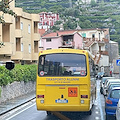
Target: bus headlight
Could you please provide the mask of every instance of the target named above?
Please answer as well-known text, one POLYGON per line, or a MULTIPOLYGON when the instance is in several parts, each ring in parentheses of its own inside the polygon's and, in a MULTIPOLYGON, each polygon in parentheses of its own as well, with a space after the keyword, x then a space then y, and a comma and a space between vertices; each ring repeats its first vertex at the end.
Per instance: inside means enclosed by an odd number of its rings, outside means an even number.
POLYGON ((81 100, 81 104, 84 104, 84 100, 81 100))

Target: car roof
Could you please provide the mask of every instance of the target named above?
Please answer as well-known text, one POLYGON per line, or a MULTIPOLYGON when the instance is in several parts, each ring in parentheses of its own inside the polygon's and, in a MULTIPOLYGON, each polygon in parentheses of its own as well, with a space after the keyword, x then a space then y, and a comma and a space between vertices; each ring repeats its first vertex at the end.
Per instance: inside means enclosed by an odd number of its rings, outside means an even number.
POLYGON ((112 85, 120 85, 120 82, 116 83, 115 81, 115 83, 113 82, 111 83, 106 87, 110 87, 112 85))
POLYGON ((112 78, 114 79, 107 79, 106 82, 109 81, 120 81, 120 79, 112 78))
POLYGON ((102 77, 105 78, 116 78, 114 77, 102 77))
POLYGON ((120 84, 120 82, 114 82, 110 83, 110 85, 113 84, 120 84))
POLYGON ((120 89, 120 87, 114 87, 110 90, 113 90, 120 89))
POLYGON ((111 78, 113 79, 106 79, 109 80, 115 80, 118 81, 116 80, 120 81, 120 79, 116 78, 111 78))
POLYGON ((104 82, 108 79, 114 79, 114 77, 103 77, 102 80, 104 82))

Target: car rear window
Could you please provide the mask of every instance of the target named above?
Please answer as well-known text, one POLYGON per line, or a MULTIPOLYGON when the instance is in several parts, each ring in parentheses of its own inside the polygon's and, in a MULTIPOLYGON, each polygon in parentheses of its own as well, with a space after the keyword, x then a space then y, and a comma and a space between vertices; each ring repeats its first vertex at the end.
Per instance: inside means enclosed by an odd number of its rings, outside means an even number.
POLYGON ((119 99, 120 97, 120 89, 116 89, 118 90, 112 90, 111 94, 110 95, 111 98, 114 98, 119 99))

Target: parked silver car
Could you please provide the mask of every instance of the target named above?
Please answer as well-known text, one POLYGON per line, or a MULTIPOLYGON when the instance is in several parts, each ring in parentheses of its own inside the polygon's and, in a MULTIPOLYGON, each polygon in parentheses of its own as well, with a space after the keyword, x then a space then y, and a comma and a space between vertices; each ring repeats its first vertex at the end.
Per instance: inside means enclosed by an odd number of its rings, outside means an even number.
POLYGON ((104 84, 103 89, 103 95, 106 95, 107 85, 108 87, 109 83, 116 83, 120 82, 120 79, 114 78, 110 79, 107 79, 104 84))
POLYGON ((119 101, 117 105, 116 112, 116 120, 120 120, 120 98, 119 101))
POLYGON ((114 82, 116 83, 112 82, 113 83, 110 82, 107 87, 106 90, 106 95, 108 95, 109 91, 114 87, 120 87, 120 82, 114 82))
POLYGON ((107 79, 111 79, 115 77, 103 77, 100 83, 100 93, 103 94, 103 88, 104 84, 107 79))

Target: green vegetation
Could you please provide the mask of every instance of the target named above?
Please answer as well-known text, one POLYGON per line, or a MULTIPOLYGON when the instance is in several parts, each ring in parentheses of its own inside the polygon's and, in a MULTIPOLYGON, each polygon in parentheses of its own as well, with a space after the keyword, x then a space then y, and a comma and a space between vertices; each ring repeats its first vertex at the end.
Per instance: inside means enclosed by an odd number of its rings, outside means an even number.
POLYGON ((1 91, 2 93, 1 87, 0 85, 0 98, 1 96, 1 91))
MULTIPOLYGON (((32 13, 39 13, 43 11, 50 12, 59 13, 63 26, 65 30, 73 29, 77 29, 76 28, 78 24, 82 29, 91 28, 109 28, 110 30, 110 39, 112 40, 120 43, 120 38, 119 36, 120 32, 119 27, 120 29, 120 0, 97 0, 97 3, 95 3, 95 0, 92 0, 90 4, 82 3, 81 5, 80 1, 82 0, 72 0, 72 9, 70 6, 69 0, 55 0, 58 2, 53 1, 53 2, 48 1, 50 0, 34 0, 34 2, 31 0, 26 0, 25 2, 21 2, 21 0, 17 0, 16 2, 16 6, 21 7, 27 12, 32 13), (28 9, 29 8, 31 9, 28 9)), ((60 29, 59 25, 62 23, 57 24, 53 27, 52 26, 51 30, 56 31, 60 29)))
POLYGON ((9 14, 15 17, 16 17, 16 16, 15 12, 12 11, 9 6, 10 2, 14 1, 12 0, 11 1, 5 0, 1 0, 0 3, 0 11, 4 12, 3 13, 1 17, 0 15, 0 23, 4 24, 5 23, 4 18, 4 13, 7 14, 9 14))
POLYGON ((10 71, 5 68, 5 66, 0 66, 0 86, 2 86, 6 85, 15 81, 22 81, 26 82, 31 81, 36 81, 37 65, 16 65, 14 69, 10 71))

